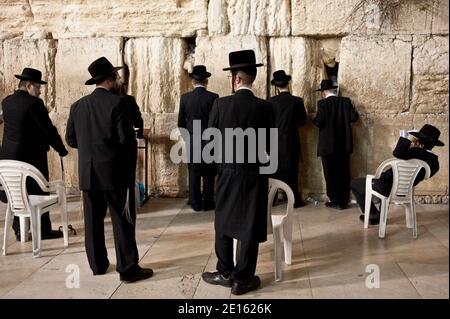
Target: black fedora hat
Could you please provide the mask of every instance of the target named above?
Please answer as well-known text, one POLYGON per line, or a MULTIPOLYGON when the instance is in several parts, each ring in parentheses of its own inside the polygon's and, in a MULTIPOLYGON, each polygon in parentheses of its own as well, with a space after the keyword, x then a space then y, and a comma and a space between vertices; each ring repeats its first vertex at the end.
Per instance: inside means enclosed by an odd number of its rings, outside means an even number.
POLYGON ((270 83, 275 86, 279 86, 283 87, 286 86, 291 79, 291 76, 286 74, 284 70, 278 70, 273 73, 273 78, 270 83))
POLYGON ((34 83, 43 84, 47 84, 47 82, 42 80, 42 75, 41 71, 31 68, 24 68, 21 75, 15 75, 15 77, 21 80, 25 80, 30 81, 34 83))
POLYGON ((211 73, 207 72, 206 67, 203 65, 197 65, 193 67, 193 69, 192 73, 189 73, 189 77, 199 81, 202 81, 210 77, 211 75, 211 73))
POLYGON ((440 132, 441 131, 434 126, 429 124, 425 124, 418 132, 410 132, 408 133, 418 138, 423 144, 427 145, 444 146, 443 142, 439 140, 440 132))
POLYGON ((249 70, 253 71, 254 68, 259 67, 264 65, 256 62, 255 52, 252 50, 239 50, 241 51, 236 51, 229 53, 229 67, 223 69, 224 71, 231 70, 237 70, 239 69, 244 71, 249 70))
POLYGON ((123 66, 115 67, 111 64, 109 60, 104 57, 101 57, 93 62, 89 65, 88 70, 92 77, 92 78, 86 81, 84 85, 90 85, 99 83, 99 82, 107 77, 112 74, 123 68, 123 66))
POLYGON ((320 88, 315 91, 323 91, 328 90, 335 89, 338 87, 332 84, 334 83, 330 80, 322 80, 321 83, 320 88))

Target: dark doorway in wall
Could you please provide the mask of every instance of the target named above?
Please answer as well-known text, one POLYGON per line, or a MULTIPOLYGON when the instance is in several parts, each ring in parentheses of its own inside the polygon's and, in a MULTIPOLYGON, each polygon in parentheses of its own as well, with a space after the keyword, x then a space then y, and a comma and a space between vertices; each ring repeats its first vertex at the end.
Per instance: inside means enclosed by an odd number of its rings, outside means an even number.
POLYGON ((327 75, 328 79, 332 80, 334 85, 337 86, 338 86, 338 76, 339 66, 339 62, 335 62, 334 65, 335 66, 327 66, 329 65, 325 64, 325 71, 327 75))
POLYGON ((321 63, 322 69, 322 79, 327 79, 332 80, 334 85, 338 86, 339 74, 339 55, 340 51, 341 39, 339 38, 328 38, 319 40, 320 56, 321 63))
POLYGON ((190 37, 183 39, 186 41, 188 48, 188 54, 194 55, 195 54, 196 44, 196 37, 190 37))

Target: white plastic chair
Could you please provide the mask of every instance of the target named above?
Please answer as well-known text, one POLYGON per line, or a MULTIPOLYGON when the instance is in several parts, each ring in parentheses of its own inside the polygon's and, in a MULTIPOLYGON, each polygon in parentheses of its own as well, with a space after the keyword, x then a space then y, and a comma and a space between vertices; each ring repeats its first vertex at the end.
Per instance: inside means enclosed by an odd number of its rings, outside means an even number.
POLYGON ((8 202, 5 220, 5 225, 3 245, 3 255, 7 255, 7 241, 13 217, 16 216, 20 218, 21 234, 21 241, 25 241, 25 235, 26 231, 25 224, 25 219, 29 217, 31 224, 33 257, 39 257, 41 254, 41 215, 46 212, 58 208, 61 212, 63 231, 64 247, 68 247, 68 225, 66 195, 64 183, 62 180, 48 182, 39 170, 33 166, 24 162, 12 160, 0 160, 0 181, 7 196, 8 202), (28 195, 26 188, 26 181, 27 177, 34 179, 42 190, 42 191, 52 193, 49 195, 28 195))
MULTIPOLYGON (((268 212, 268 233, 273 233, 274 251, 275 273, 275 281, 279 281, 282 279, 281 262, 281 243, 283 238, 284 253, 285 263, 289 265, 292 263, 292 231, 293 227, 292 218, 292 213, 294 209, 294 204, 295 200, 293 192, 287 184, 277 179, 269 178, 268 212), (285 214, 272 214, 272 206, 276 192, 280 189, 286 193, 288 199, 287 208, 285 214)), ((235 265, 239 254, 239 246, 240 242, 234 238, 234 259, 235 265)))
POLYGON ((413 238, 417 238, 417 228, 416 215, 414 201, 414 182, 421 169, 425 168, 425 175, 424 179, 430 178, 430 169, 427 163, 419 159, 404 160, 393 158, 382 162, 377 170, 375 175, 367 175, 366 182, 366 188, 364 228, 368 228, 369 219, 372 196, 378 197, 381 201, 379 232, 379 238, 385 238, 386 224, 389 207, 391 203, 404 206, 405 210, 406 224, 407 228, 412 228, 413 232, 413 238), (389 168, 392 168, 393 174, 393 182, 391 191, 389 197, 386 197, 372 189, 372 180, 379 178, 382 172, 389 168))

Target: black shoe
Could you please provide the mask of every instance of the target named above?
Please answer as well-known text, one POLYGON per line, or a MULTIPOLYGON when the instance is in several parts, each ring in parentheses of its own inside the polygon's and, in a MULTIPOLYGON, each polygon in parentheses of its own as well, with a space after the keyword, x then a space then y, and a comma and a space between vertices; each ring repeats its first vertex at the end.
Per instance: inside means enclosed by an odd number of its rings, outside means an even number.
POLYGON ((231 293, 235 295, 241 295, 259 288, 261 284, 261 279, 257 276, 255 276, 250 282, 246 284, 242 284, 235 282, 234 282, 232 286, 231 293))
MULTIPOLYGON (((369 216, 369 225, 379 225, 380 220, 380 216, 374 216, 376 217, 369 216)), ((360 221, 364 222, 365 216, 363 213, 361 216, 360 214, 360 221)))
POLYGON ((103 275, 107 273, 110 263, 109 265, 109 260, 106 267, 102 267, 100 268, 99 266, 99 270, 97 272, 93 272, 94 277, 95 276, 99 275, 103 275))
POLYGON ((206 203, 202 205, 204 211, 208 211, 215 210, 216 206, 215 207, 215 203, 206 203))
POLYGON ((197 212, 202 210, 201 206, 192 206, 191 204, 191 208, 195 211, 197 212))
POLYGON ((306 204, 302 201, 298 201, 300 202, 295 202, 294 204, 294 208, 297 208, 306 206, 306 204))
POLYGON ((138 266, 132 270, 126 272, 120 273, 120 281, 127 283, 137 282, 138 281, 147 279, 153 276, 153 270, 149 268, 143 268, 139 266, 138 266))
POLYGON ((63 237, 63 232, 58 230, 51 230, 48 232, 42 233, 41 235, 41 239, 44 240, 59 238, 63 237))
POLYGON ((205 272, 203 273, 202 274, 202 279, 206 282, 213 285, 220 285, 226 287, 230 287, 232 286, 232 282, 231 277, 227 278, 218 272, 205 272))

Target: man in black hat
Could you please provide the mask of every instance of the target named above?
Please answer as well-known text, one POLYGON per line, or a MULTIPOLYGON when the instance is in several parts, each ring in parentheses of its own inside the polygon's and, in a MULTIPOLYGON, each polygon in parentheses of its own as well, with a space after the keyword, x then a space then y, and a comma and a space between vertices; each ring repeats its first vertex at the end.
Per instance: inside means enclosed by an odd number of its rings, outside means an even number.
POLYGON ((270 83, 275 86, 279 94, 270 98, 269 101, 272 105, 275 116, 275 125, 278 129, 278 158, 283 160, 279 162, 277 173, 274 174, 274 178, 278 179, 288 184, 294 193, 295 200, 294 207, 301 207, 305 205, 299 193, 299 160, 301 157, 300 137, 297 129, 305 124, 307 116, 302 98, 292 95, 289 91, 289 83, 292 77, 286 74, 284 70, 280 70, 273 73, 273 78, 270 83))
MULTIPOLYGON (((260 286, 260 278, 255 275, 259 243, 265 241, 267 236, 267 220, 268 176, 260 174, 261 161, 254 163, 248 159, 253 156, 249 152, 249 141, 245 139, 243 150, 244 154, 240 154, 236 139, 228 143, 233 147, 227 148, 227 141, 223 142, 222 161, 218 168, 215 219, 215 249, 218 260, 217 267, 217 272, 206 272, 201 276, 206 283, 231 287, 231 294, 240 295, 256 289, 260 286), (233 237, 241 242, 239 259, 235 266, 233 262, 233 237), (230 152, 234 156, 231 162, 223 160, 230 152), (244 158, 243 163, 236 159, 240 157, 244 158)), ((268 130, 273 126, 273 113, 270 103, 255 97, 252 88, 257 72, 256 68, 263 65, 256 63, 255 54, 253 50, 230 52, 229 57, 230 67, 223 70, 230 70, 234 95, 216 99, 210 115, 209 126, 219 129, 223 137, 227 135, 225 131, 237 129, 255 131, 257 138, 259 127, 268 130)))
POLYGON ((125 169, 129 164, 129 147, 135 140, 126 101, 120 94, 121 81, 117 71, 123 67, 115 67, 103 56, 95 61, 87 68, 92 77, 84 84, 89 85, 96 84, 96 89, 90 94, 80 99, 71 106, 69 117, 67 124, 66 141, 72 147, 78 149, 79 161, 79 186, 83 193, 85 232, 85 244, 88 260, 94 275, 101 275, 106 273, 109 266, 104 234, 104 220, 108 206, 112 222, 117 262, 116 268, 120 275, 120 280, 126 282, 132 282, 152 277, 153 270, 141 268, 138 264, 139 257, 135 237, 135 202, 133 194, 134 182, 130 177, 130 169, 125 169))
POLYGON ((335 92, 336 86, 334 86, 331 80, 322 80, 320 88, 315 91, 320 91, 323 99, 318 102, 318 110, 313 122, 319 129, 318 154, 322 160, 323 169, 326 182, 327 194, 329 201, 325 206, 337 209, 346 209, 350 198, 350 155, 353 151, 353 141, 351 124, 357 121, 359 116, 352 104, 350 99, 346 97, 338 97, 335 92))
POLYGON ((193 90, 181 96, 178 121, 178 127, 187 129, 189 133, 188 141, 189 149, 189 161, 188 165, 189 175, 189 203, 194 211, 206 210, 206 211, 215 209, 214 191, 215 173, 215 163, 207 164, 202 160, 201 152, 206 143, 202 138, 203 131, 208 127, 209 116, 215 99, 220 96, 207 90, 208 79, 211 75, 206 69, 205 65, 195 65, 193 71, 189 75, 192 80, 193 90), (194 154, 197 151, 199 156, 198 160, 194 154), (201 184, 203 178, 203 193, 201 190, 201 184), (198 130, 194 129, 195 125, 198 125, 198 130), (197 149, 193 145, 198 145, 197 149))
MULTIPOLYGON (((430 168, 430 177, 436 174, 439 169, 439 165, 438 156, 430 150, 435 146, 444 146, 443 142, 439 140, 440 133, 439 129, 426 123, 418 132, 410 131, 407 137, 400 137, 393 152, 394 157, 405 160, 412 159, 418 159, 426 162, 430 168)), ((384 196, 389 197, 393 182, 393 172, 391 168, 381 174, 379 179, 372 180, 372 189, 376 191, 384 196)), ((359 219, 364 222, 365 201, 366 183, 366 177, 355 179, 351 182, 351 188, 362 211, 359 219)), ((370 212, 369 225, 378 225, 380 220, 380 212, 372 201, 370 212)), ((423 168, 418 174, 414 182, 414 187, 425 178, 425 171, 423 168)))
MULTIPOLYGON (((56 128, 52 123, 49 117, 47 108, 45 106, 43 100, 39 98, 41 91, 41 85, 47 84, 42 78, 42 73, 38 70, 31 68, 24 68, 21 75, 14 75, 20 80, 18 88, 13 94, 8 96, 2 101, 2 105, 4 124, 4 133, 1 154, 0 158, 22 161, 30 164, 36 167, 44 176, 48 181, 49 177, 47 154, 50 146, 58 152, 61 157, 65 157, 68 153, 56 128)), ((41 239, 51 239, 63 236, 62 232, 57 230, 52 230, 50 218, 48 211, 42 215, 41 222, 41 239)), ((40 195, 46 195, 34 180, 29 179, 27 182, 27 190, 29 194, 40 195)), ((20 232, 19 217, 14 217, 12 228, 14 229, 17 240, 20 240, 20 232)), ((2 201, 6 202, 6 196, 2 196, 2 201)))

